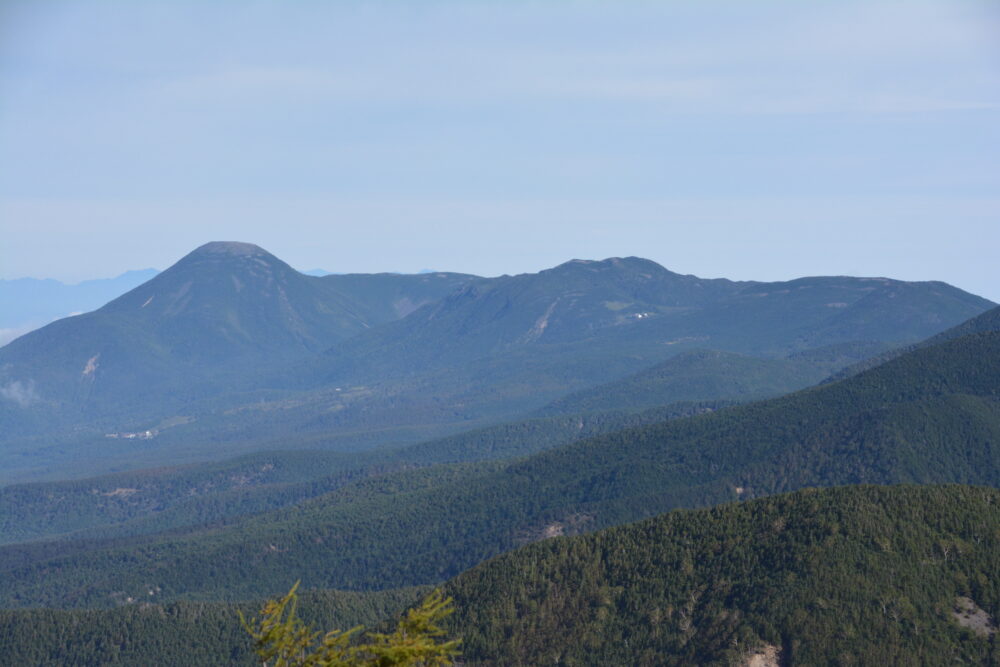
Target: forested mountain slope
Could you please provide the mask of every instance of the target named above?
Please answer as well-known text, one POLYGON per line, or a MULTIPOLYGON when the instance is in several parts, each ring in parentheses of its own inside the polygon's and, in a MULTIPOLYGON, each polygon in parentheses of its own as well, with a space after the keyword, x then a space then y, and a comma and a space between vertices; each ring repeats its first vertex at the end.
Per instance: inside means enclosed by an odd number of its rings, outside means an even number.
POLYGON ((230 376, 243 371, 242 365, 269 358, 292 359, 325 347, 361 331, 366 324, 354 304, 326 287, 321 279, 304 276, 256 245, 212 242, 196 250, 159 275, 95 311, 55 322, 0 349, 4 380, 32 384, 39 406, 61 407, 98 414, 119 409, 122 403, 139 410, 144 400, 170 398, 171 402, 222 389, 201 386, 220 370, 230 376))
POLYGON ((363 589, 436 582, 452 576, 490 556, 543 536, 586 531, 627 522, 678 507, 701 506, 806 487, 862 483, 953 482, 996 486, 1000 480, 1000 332, 971 335, 912 352, 847 380, 779 398, 690 418, 625 430, 555 449, 516 462, 450 466, 404 472, 352 484, 292 508, 252 517, 220 530, 193 531, 185 535, 144 538, 141 542, 50 550, 44 545, 0 549, 5 575, 12 583, 3 593, 2 604, 109 605, 111 592, 158 585, 164 600, 184 596, 237 599, 275 593, 288 581, 301 577, 307 586, 363 589))
POLYGON ((508 458, 526 455, 604 433, 709 411, 727 405, 718 401, 676 404, 634 412, 616 411, 538 418, 497 425, 404 447, 354 453, 302 450, 260 452, 223 462, 124 472, 85 479, 0 486, 0 545, 48 537, 88 538, 137 535, 219 521, 282 507, 331 491, 353 480, 381 475, 402 468, 435 464, 508 458))
POLYGON ((677 351, 697 347, 753 354, 782 354, 844 342, 921 340, 995 305, 943 283, 910 283, 880 278, 818 277, 778 283, 740 282, 676 274, 649 260, 632 257, 594 261, 574 260, 536 274, 505 276, 470 286, 407 317, 331 350, 325 364, 315 369, 318 379, 390 373, 404 363, 408 369, 427 369, 453 366, 517 352, 527 358, 543 357, 565 349, 585 358, 643 351, 654 361, 665 359, 677 351))
POLYGON ((548 540, 493 559, 457 577, 445 589, 455 597, 458 611, 449 626, 464 637, 464 660, 471 665, 637 665, 1000 664, 997 624, 1000 612, 1000 492, 994 489, 953 486, 862 487, 804 491, 704 510, 675 512, 586 536, 548 540))
POLYGON ((619 380, 576 392, 555 401, 538 412, 542 415, 583 413, 602 410, 633 410, 682 401, 713 400, 747 401, 781 395, 816 384, 852 360, 865 359, 885 349, 885 345, 878 343, 847 343, 793 354, 785 358, 764 358, 711 350, 694 350, 682 353, 664 362, 619 380))
MULTIPOLYGON (((463 665, 598 665, 999 664, 997 621, 1000 617, 1000 491, 977 486, 903 486, 813 489, 702 510, 674 512, 584 536, 543 540, 484 562, 445 584, 445 591, 454 597, 457 611, 447 626, 451 634, 463 638, 463 665)), ((239 631, 234 605, 215 603, 153 603, 136 601, 116 610, 0 610, 0 662, 7 664, 249 664, 249 640, 239 631)), ((322 628, 378 623, 414 601, 420 591, 409 589, 371 593, 314 592, 302 596, 301 615, 322 628)))
POLYGON ((154 269, 128 271, 114 278, 92 279, 73 284, 68 284, 52 279, 21 278, 17 279, 0 279, 0 346, 29 331, 71 314, 91 311, 154 277, 159 272, 154 269))
POLYGON ((879 354, 875 354, 849 365, 830 376, 829 381, 834 381, 846 378, 879 365, 911 351, 975 333, 1000 330, 1000 306, 987 311, 960 324, 920 342, 887 350, 879 354))
MULTIPOLYGON (((332 447, 354 450, 372 446, 365 436, 401 444, 513 418, 538 409, 570 392, 621 378, 693 348, 736 351, 742 354, 784 356, 834 349, 874 352, 889 341, 920 339, 993 304, 940 283, 905 283, 883 279, 812 278, 784 283, 739 283, 677 275, 647 260, 624 258, 597 262, 575 261, 535 274, 502 277, 475 283, 402 319, 372 329, 274 378, 274 383, 296 393, 244 402, 238 411, 202 417, 198 423, 179 428, 168 437, 176 439, 200 432, 227 443, 290 433, 322 436, 332 447)), ((706 396, 675 393, 668 400, 695 400, 706 396)), ((803 387, 801 378, 790 383, 786 377, 777 385, 803 387)), ((851 364, 859 357, 848 355, 837 363, 851 364)), ((823 367, 826 375, 838 368, 836 363, 823 367)))
MULTIPOLYGON (((239 624, 238 611, 250 618, 258 614, 262 603, 250 602, 239 605, 220 603, 175 603, 161 606, 146 602, 129 603, 123 600, 123 606, 112 611, 82 610, 72 611, 45 609, 0 612, 0 664, 26 667, 30 665, 101 665, 179 667, 233 665, 256 666, 261 664, 253 652, 251 641, 239 624)), ((310 591, 301 595, 299 617, 318 628, 350 628, 360 625, 372 627, 414 605, 425 591, 421 589, 401 589, 392 591, 361 593, 330 591, 310 591)))
MULTIPOLYGON (((408 424, 477 426, 531 412, 569 393, 625 377, 693 348, 781 358, 829 346, 871 345, 872 352, 889 343, 921 339, 991 307, 992 303, 940 283, 906 283, 884 279, 810 278, 782 283, 739 283, 679 275, 640 258, 615 258, 602 261, 573 261, 539 273, 500 277, 471 285, 412 314, 355 337, 300 366, 284 380, 288 385, 303 388, 283 425, 318 433, 349 433, 363 427, 401 428, 408 424), (348 404, 321 387, 360 386, 365 390, 348 404), (336 411, 325 410, 330 403, 339 404, 336 411)), ((261 411, 250 405, 239 415, 243 435, 267 430, 283 404, 279 401, 261 411)), ((674 393, 667 400, 698 400, 706 396, 674 393)), ((781 388, 809 384, 783 379, 781 388)), ((825 368, 826 376, 837 369, 833 364, 825 368)))
POLYGON ((354 303, 363 311, 367 325, 373 326, 403 318, 422 306, 439 300, 461 288, 475 284, 488 283, 489 279, 473 275, 447 272, 430 272, 432 273, 409 274, 382 273, 374 274, 333 274, 322 277, 322 284, 354 303))
POLYGON ((152 399, 174 403, 229 389, 225 383, 243 383, 261 373, 261 367, 302 358, 382 323, 403 316, 418 304, 439 298, 473 277, 451 274, 416 276, 333 276, 319 278, 303 275, 261 248, 252 244, 215 242, 201 246, 158 275, 93 312, 60 320, 0 349, 0 382, 31 387, 33 408, 62 407, 93 415, 122 410, 122 405, 145 413, 152 399))

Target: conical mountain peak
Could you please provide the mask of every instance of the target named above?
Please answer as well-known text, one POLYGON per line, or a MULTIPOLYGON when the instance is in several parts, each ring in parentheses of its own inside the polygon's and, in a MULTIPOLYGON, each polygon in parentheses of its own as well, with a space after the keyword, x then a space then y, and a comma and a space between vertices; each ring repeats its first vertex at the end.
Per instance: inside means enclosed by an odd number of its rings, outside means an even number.
POLYGON ((161 313, 175 316, 192 308, 220 313, 235 307, 254 309, 266 308, 265 303, 279 295, 278 288, 288 296, 295 291, 315 291, 312 279, 301 275, 281 260, 257 245, 239 242, 211 242, 196 248, 150 281, 105 306, 112 310, 133 310, 137 302, 141 304, 152 298, 148 305, 142 308, 145 314, 161 313))
POLYGON ((284 282, 308 278, 301 275, 285 262, 260 246, 250 243, 230 241, 215 241, 200 246, 183 257, 159 276, 162 285, 171 280, 212 280, 229 275, 235 275, 238 280, 254 280, 254 276, 261 278, 279 279, 284 282))
POLYGON ((255 244, 236 242, 213 242, 198 247, 151 280, 104 306, 99 312, 125 317, 146 332, 165 349, 186 351, 173 358, 226 360, 255 355, 266 349, 272 355, 287 354, 292 356, 325 347, 364 328, 354 304, 319 279, 300 274, 282 260, 255 244))

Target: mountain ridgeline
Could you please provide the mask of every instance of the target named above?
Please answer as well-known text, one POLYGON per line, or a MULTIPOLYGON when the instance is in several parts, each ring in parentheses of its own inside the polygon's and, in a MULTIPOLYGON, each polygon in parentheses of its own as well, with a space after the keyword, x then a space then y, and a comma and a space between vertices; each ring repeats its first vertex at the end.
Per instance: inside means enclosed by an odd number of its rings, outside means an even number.
POLYGON ((127 291, 149 280, 159 272, 154 269, 128 271, 114 278, 88 280, 74 284, 67 284, 51 279, 24 278, 9 280, 0 279, 0 346, 4 345, 20 335, 63 317, 96 309, 127 291))
MULTIPOLYGON (((143 401, 176 401, 223 390, 227 382, 243 382, 259 373, 260 369, 318 352, 386 320, 388 307, 363 290, 356 297, 343 287, 350 285, 350 276, 310 277, 300 273, 262 249, 251 244, 215 242, 200 247, 157 276, 93 312, 61 320, 17 340, 0 350, 4 376, 32 387, 39 403, 67 405, 99 414, 119 409, 122 404, 143 409, 143 401)), ((394 277, 397 284, 381 291, 396 304, 403 299, 406 309, 423 300, 439 298, 468 277, 437 273, 434 277, 394 277), (407 280, 419 286, 411 295, 402 283, 407 280)), ((372 282, 387 283, 386 277, 372 276, 372 282)))
POLYGON ((315 369, 318 378, 391 375, 404 363, 409 369, 430 369, 472 364, 480 369, 489 363, 501 377, 509 365, 530 362, 582 376, 598 372, 585 363, 623 366, 626 353, 640 356, 645 367, 685 349, 706 348, 758 355, 779 356, 829 345, 862 341, 901 342, 920 340, 987 310, 994 304, 941 283, 907 283, 893 280, 842 277, 801 279, 782 283, 736 282, 722 279, 710 280, 673 273, 653 262, 633 257, 594 261, 575 260, 536 274, 505 276, 470 286, 405 318, 328 351, 328 363, 315 369))
POLYGON ((993 308, 979 315, 920 342, 887 350, 881 353, 872 355, 857 362, 847 365, 839 371, 833 374, 827 381, 836 381, 875 367, 913 350, 919 349, 971 334, 1000 330, 1000 308, 993 308))
MULTIPOLYGON (((212 460, 278 447, 357 451, 388 444, 402 445, 522 417, 566 396, 638 373, 684 352, 741 354, 772 362, 766 376, 753 363, 717 360, 720 372, 745 372, 751 385, 676 382, 661 398, 671 401, 744 400, 797 389, 897 344, 918 341, 985 311, 994 304, 940 282, 910 283, 880 278, 821 277, 774 283, 710 280, 674 273, 648 260, 631 257, 594 261, 575 260, 538 273, 490 278, 445 273, 306 276, 255 245, 213 242, 196 250, 159 275, 94 312, 60 320, 0 348, 0 449, 5 459, 5 481, 107 473, 126 465, 153 466, 212 460), (105 435, 149 432, 158 437, 142 444, 109 442, 105 435), (821 362, 808 355, 833 348, 848 352, 821 362)), ((621 409, 623 405, 581 406, 580 410, 621 409)), ((644 407, 661 404, 651 397, 644 407)))

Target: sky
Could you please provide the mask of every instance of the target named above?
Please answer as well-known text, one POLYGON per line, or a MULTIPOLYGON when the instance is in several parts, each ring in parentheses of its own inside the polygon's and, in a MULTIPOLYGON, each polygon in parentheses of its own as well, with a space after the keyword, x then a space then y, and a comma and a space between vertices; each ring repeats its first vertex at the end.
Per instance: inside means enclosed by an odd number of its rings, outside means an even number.
POLYGON ((808 275, 865 275, 948 282, 1000 302, 1000 4, 975 0, 908 1, 520 1, 244 2, 0 0, 0 278, 47 277, 72 282, 146 267, 165 268, 201 243, 222 239, 257 243, 299 269, 351 272, 446 270, 491 275, 537 271, 573 258, 648 257, 681 274, 775 281, 808 275))

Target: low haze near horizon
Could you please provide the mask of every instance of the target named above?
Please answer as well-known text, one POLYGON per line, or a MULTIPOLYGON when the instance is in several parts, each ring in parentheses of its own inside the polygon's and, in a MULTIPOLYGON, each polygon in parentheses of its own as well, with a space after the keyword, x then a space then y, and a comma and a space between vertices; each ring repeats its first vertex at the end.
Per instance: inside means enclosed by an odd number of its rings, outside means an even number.
POLYGON ((490 275, 535 271, 575 258, 640 255, 681 273, 764 281, 822 274, 881 275, 910 280, 940 279, 1000 302, 1000 150, 1000 10, 986 2, 467 2, 37 2, 12 0, 0 8, 0 278, 49 277, 71 282, 152 266, 163 269, 207 240, 237 240, 259 244, 297 268, 349 272, 448 270, 490 275))

